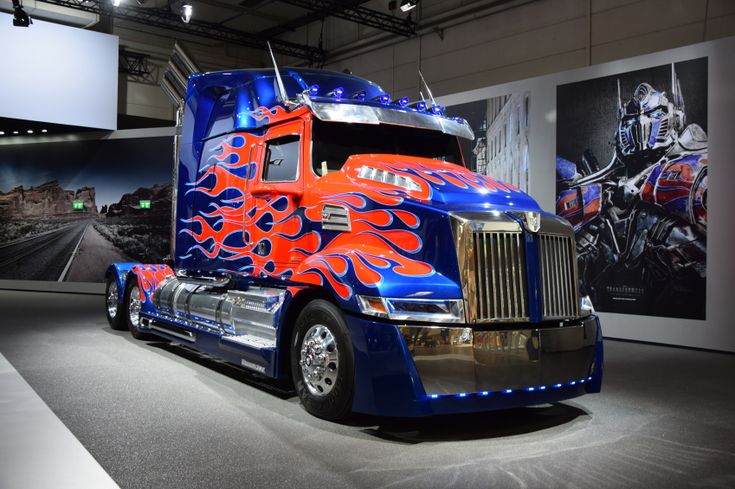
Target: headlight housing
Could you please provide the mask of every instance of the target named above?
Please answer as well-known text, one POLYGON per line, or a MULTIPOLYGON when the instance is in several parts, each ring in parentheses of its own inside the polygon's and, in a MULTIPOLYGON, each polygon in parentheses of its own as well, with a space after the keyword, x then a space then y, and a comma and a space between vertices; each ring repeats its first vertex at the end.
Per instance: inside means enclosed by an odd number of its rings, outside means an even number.
POLYGON ((589 296, 582 296, 580 299, 580 311, 581 317, 585 317, 594 314, 595 310, 591 300, 589 296))
POLYGON ((386 298, 357 295, 357 302, 363 314, 397 320, 449 323, 464 323, 464 305, 462 299, 424 299, 386 298))

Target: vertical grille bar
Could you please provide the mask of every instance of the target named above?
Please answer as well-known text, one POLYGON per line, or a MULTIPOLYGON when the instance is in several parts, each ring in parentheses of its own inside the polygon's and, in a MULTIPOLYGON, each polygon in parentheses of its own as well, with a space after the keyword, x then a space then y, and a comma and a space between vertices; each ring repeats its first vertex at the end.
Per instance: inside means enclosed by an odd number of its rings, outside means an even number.
POLYGON ((473 237, 473 243, 475 247, 475 296, 477 303, 477 321, 521 321, 528 320, 525 254, 524 249, 525 244, 521 232, 497 231, 476 231, 473 237))
POLYGON ((575 267, 576 256, 574 239, 570 236, 540 234, 539 238, 542 279, 542 297, 544 302, 542 310, 544 319, 555 319, 573 317, 578 316, 578 298, 575 267))

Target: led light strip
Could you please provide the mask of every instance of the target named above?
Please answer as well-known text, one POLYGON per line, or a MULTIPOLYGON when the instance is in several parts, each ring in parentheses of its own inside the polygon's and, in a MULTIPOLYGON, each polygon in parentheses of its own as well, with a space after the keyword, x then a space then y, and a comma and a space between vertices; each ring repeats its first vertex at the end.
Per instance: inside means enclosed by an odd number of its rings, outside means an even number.
MULTIPOLYGON (((544 391, 548 389, 557 389, 565 386, 574 386, 578 384, 583 384, 592 380, 592 376, 587 376, 589 377, 564 383, 558 383, 547 386, 546 385, 529 387, 517 389, 506 389, 498 391, 497 393, 508 394, 516 392, 527 392, 544 391)), ((451 397, 463 398, 474 397, 486 397, 496 392, 490 391, 479 391, 481 392, 469 393, 445 394, 432 394, 425 396, 430 399, 435 399, 451 397)))

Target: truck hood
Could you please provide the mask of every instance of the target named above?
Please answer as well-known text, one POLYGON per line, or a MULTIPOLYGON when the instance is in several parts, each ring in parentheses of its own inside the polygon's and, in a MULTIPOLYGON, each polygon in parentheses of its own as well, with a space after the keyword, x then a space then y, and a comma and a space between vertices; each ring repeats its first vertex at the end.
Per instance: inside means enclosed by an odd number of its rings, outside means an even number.
POLYGON ((318 186, 333 193, 358 193, 377 201, 383 201, 382 197, 392 200, 405 199, 447 211, 520 210, 540 210, 538 204, 528 195, 512 186, 489 177, 478 174, 458 165, 434 159, 397 155, 380 154, 363 154, 351 156, 340 171, 329 174, 319 180, 318 186))

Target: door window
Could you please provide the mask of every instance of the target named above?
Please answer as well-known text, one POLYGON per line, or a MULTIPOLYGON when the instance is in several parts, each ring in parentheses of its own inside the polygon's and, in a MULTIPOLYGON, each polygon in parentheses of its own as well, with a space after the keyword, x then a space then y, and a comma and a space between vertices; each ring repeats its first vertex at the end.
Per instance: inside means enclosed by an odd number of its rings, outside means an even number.
POLYGON ((268 141, 266 147, 265 162, 263 170, 262 180, 269 182, 289 182, 296 181, 298 176, 300 145, 300 140, 298 135, 288 135, 268 141))

